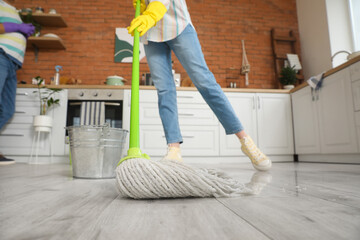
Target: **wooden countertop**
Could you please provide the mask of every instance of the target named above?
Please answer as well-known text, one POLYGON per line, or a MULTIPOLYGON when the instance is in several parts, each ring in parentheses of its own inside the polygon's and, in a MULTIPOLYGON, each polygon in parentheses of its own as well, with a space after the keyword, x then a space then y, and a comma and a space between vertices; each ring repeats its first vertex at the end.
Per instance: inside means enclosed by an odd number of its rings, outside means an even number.
MULTIPOLYGON (((335 68, 329 70, 324 73, 324 77, 330 76, 331 75, 359 61, 360 61, 360 56, 358 56, 354 58, 349 60, 346 62, 340 65, 335 68)), ((290 93, 296 92, 297 91, 309 85, 308 84, 305 80, 305 82, 301 84, 290 90, 290 93)))
MULTIPOLYGON (((46 87, 50 88, 71 89, 131 89, 130 85, 119 86, 115 86, 107 85, 103 84, 105 85, 46 85, 46 87)), ((287 93, 291 92, 289 90, 279 89, 262 89, 240 88, 223 88, 221 89, 225 92, 235 92, 256 93, 287 93)), ((180 91, 196 91, 198 90, 194 87, 178 87, 177 90, 180 91)), ((18 84, 17 86, 20 88, 36 88, 36 85, 28 84, 18 84)), ((155 90, 155 86, 140 86, 140 90, 155 90)))

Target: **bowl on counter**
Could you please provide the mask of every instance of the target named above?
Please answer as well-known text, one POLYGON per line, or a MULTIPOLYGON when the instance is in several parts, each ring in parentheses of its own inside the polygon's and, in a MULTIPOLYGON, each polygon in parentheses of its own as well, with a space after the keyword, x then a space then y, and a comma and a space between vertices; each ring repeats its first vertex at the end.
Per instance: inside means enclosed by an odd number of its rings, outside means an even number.
POLYGON ((108 85, 115 85, 120 86, 124 85, 124 82, 127 81, 123 78, 119 76, 113 75, 115 76, 110 76, 106 78, 106 80, 105 84, 108 85))

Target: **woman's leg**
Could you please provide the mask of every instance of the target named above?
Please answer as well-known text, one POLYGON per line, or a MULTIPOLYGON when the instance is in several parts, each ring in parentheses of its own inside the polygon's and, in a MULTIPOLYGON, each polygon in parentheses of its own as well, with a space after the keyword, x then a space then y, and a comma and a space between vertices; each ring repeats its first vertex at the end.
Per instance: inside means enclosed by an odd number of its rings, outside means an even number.
POLYGON ((15 111, 15 100, 17 83, 16 70, 15 66, 9 58, 1 48, 0 51, 0 90, 0 129, 8 122, 13 115, 15 111))
POLYGON ((235 113, 230 103, 210 70, 209 70, 204 58, 200 44, 196 33, 193 27, 189 24, 183 32, 176 38, 170 41, 169 40, 169 45, 189 75, 194 84, 197 88, 204 99, 213 111, 223 126, 227 134, 235 134, 245 130, 235 113))
POLYGON ((149 67, 150 67, 151 77, 157 90, 158 96, 158 102, 159 112, 162 122, 167 142, 167 144, 172 145, 177 145, 183 141, 180 130, 178 119, 178 115, 176 93, 176 87, 173 79, 171 61, 171 50, 167 44, 163 43, 151 42, 149 41, 147 45, 144 45, 149 67))
POLYGON ((250 137, 247 136, 241 123, 235 113, 230 103, 217 82, 214 76, 208 68, 203 55, 197 35, 193 27, 189 24, 183 32, 178 37, 173 40, 169 41, 169 45, 189 75, 191 79, 207 103, 213 111, 223 126, 227 134, 234 134, 239 138, 242 145, 241 149, 250 159, 254 167, 259 170, 268 170, 271 166, 271 160, 258 149, 250 137))

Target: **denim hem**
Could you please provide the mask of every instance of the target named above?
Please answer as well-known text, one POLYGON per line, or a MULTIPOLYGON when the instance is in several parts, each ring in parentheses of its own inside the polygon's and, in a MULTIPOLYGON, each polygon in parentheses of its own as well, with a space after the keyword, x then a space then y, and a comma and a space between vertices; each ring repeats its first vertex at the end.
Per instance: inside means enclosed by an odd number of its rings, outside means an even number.
POLYGON ((237 129, 229 131, 225 130, 227 136, 228 135, 235 134, 245 129, 243 128, 237 128, 237 129))
POLYGON ((171 140, 172 141, 168 140, 170 141, 167 140, 167 144, 175 143, 179 143, 182 144, 183 143, 183 139, 180 139, 176 140, 173 141, 171 140))

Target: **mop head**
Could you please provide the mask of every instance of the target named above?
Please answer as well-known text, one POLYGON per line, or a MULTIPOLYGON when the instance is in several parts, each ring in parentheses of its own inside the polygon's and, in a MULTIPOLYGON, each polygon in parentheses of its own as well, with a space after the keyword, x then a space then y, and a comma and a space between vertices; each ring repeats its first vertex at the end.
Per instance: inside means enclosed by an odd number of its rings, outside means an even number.
POLYGON ((180 162, 172 160, 167 160, 155 161, 150 159, 134 158, 122 162, 116 169, 116 184, 121 196, 136 199, 180 198, 185 197, 234 197, 249 192, 243 184, 227 176, 223 173, 213 169, 197 169, 180 162))

